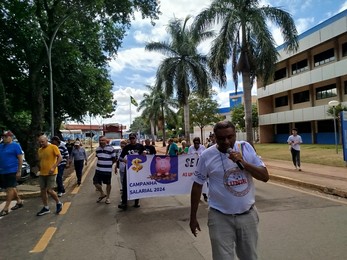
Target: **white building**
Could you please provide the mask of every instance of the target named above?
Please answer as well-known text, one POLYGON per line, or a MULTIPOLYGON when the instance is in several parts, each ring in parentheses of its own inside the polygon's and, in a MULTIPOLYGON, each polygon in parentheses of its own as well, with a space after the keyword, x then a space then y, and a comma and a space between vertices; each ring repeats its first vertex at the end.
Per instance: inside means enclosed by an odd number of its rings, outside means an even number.
POLYGON ((327 114, 329 101, 336 100, 347 107, 347 9, 305 32, 299 35, 299 50, 295 53, 287 53, 281 45, 278 49, 280 56, 273 82, 265 87, 258 81, 257 88, 260 138, 260 143, 279 142, 285 143, 292 127, 297 127, 305 143, 334 143, 334 129, 333 118, 327 114))

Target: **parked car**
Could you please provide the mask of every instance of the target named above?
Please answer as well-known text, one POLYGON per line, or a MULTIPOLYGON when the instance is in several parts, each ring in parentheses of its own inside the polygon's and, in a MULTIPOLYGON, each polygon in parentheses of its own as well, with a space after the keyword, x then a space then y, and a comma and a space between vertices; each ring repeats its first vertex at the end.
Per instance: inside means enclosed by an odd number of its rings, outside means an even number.
POLYGON ((121 145, 120 147, 121 139, 111 139, 109 143, 114 148, 116 152, 116 157, 119 158, 121 150, 121 145))
POLYGON ((23 155, 23 161, 21 175, 20 180, 19 178, 18 182, 21 183, 29 179, 31 175, 31 169, 29 164, 25 159, 23 155))

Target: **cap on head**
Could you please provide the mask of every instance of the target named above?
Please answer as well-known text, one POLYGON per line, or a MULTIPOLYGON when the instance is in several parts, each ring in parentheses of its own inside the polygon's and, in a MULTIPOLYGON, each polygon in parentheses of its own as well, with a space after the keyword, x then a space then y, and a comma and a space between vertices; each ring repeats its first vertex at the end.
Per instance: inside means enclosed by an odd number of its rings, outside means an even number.
POLYGON ((136 138, 136 135, 134 133, 130 133, 132 134, 129 134, 129 139, 134 138, 136 138))
POLYGON ((8 131, 4 131, 2 134, 2 136, 7 136, 5 137, 10 136, 11 136, 12 138, 13 134, 9 129, 8 131))
POLYGON ((77 141, 73 144, 76 146, 80 146, 80 141, 77 141))

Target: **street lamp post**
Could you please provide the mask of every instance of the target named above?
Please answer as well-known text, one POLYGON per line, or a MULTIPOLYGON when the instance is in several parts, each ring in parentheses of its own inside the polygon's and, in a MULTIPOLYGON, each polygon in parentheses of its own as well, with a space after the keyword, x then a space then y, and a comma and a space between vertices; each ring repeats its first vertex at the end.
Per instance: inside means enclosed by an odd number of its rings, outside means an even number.
POLYGON ((56 27, 54 31, 52 36, 49 39, 48 45, 45 38, 43 38, 43 41, 45 45, 47 53, 49 69, 49 83, 50 103, 50 115, 51 123, 50 121, 51 127, 51 137, 55 136, 54 135, 54 113, 53 94, 53 82, 52 63, 51 55, 52 53, 52 48, 53 42, 59 29, 69 16, 70 15, 66 15, 62 20, 56 27))
POLYGON ((338 104, 339 106, 339 101, 333 100, 329 102, 328 105, 333 108, 333 112, 334 128, 334 132, 335 142, 336 154, 338 154, 338 148, 337 135, 336 124, 336 120, 335 109, 338 104))

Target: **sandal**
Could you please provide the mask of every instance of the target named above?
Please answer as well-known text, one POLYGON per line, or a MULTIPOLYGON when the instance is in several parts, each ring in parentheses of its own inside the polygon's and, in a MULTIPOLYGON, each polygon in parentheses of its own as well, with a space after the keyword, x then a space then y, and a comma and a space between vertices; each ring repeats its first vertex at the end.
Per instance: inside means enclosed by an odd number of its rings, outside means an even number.
POLYGON ((96 202, 98 203, 102 201, 103 199, 107 197, 105 194, 104 196, 100 196, 96 202))
POLYGON ((1 210, 0 214, 0 218, 1 217, 5 216, 9 214, 9 213, 8 209, 7 211, 5 210, 1 210))
POLYGON ((23 207, 23 201, 20 203, 15 203, 17 204, 10 209, 12 210, 16 210, 23 207))
POLYGON ((108 204, 110 204, 110 202, 111 204, 110 199, 106 199, 105 203, 108 204))

